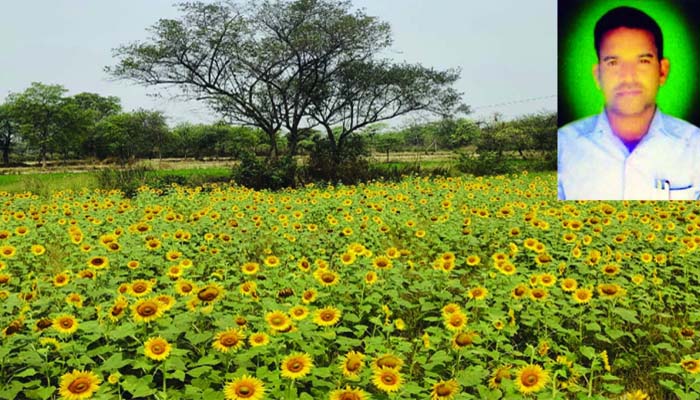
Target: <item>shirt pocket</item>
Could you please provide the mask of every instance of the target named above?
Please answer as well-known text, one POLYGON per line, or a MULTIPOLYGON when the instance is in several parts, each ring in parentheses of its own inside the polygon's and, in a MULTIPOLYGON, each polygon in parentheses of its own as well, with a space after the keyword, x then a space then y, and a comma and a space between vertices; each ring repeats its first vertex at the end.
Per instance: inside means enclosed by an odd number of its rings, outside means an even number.
POLYGON ((671 187, 669 199, 672 200, 697 200, 700 193, 700 188, 692 185, 686 185, 675 188, 671 187))

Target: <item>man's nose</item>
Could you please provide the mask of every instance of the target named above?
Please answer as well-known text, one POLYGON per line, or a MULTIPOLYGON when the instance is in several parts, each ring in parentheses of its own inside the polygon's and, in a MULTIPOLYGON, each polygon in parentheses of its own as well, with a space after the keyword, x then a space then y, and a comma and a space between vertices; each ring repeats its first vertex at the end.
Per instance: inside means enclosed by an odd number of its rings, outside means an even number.
POLYGON ((636 79, 637 71, 637 62, 622 62, 620 66, 619 73, 619 78, 627 80, 632 80, 636 79))

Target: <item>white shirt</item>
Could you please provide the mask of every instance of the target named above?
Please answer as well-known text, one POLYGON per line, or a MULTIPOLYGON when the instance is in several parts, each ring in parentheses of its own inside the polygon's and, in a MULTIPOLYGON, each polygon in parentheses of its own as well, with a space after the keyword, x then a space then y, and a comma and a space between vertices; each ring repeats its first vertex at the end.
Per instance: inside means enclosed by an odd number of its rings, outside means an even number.
POLYGON ((631 153, 620 139, 613 133, 605 112, 566 125, 558 131, 558 195, 561 200, 692 200, 700 198, 700 128, 681 120, 661 113, 657 108, 648 131, 631 153))

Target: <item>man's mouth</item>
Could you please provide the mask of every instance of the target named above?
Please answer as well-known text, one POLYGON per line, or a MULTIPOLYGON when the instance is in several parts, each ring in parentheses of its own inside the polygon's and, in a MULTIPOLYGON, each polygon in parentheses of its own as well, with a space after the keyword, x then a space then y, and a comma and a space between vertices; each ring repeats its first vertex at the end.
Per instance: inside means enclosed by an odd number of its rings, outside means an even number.
POLYGON ((641 94, 642 93, 641 89, 623 89, 625 90, 620 90, 616 92, 616 95, 621 97, 624 96, 637 96, 641 94))

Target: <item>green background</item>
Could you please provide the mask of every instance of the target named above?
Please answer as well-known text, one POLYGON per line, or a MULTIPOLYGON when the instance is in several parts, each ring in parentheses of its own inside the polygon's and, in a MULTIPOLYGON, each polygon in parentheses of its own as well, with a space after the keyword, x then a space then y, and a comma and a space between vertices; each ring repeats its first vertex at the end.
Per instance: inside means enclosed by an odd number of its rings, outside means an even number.
POLYGON ((663 34, 664 56, 670 60, 670 73, 666 84, 660 88, 657 98, 657 103, 663 112, 688 121, 696 125, 700 125, 700 92, 699 88, 700 62, 699 40, 700 32, 700 3, 691 1, 652 1, 596 0, 583 1, 559 0, 558 39, 558 117, 560 126, 575 120, 599 113, 603 110, 604 97, 596 85, 591 71, 594 64, 598 62, 594 46, 593 32, 597 20, 610 9, 623 5, 638 8, 654 18, 660 26, 663 34))

